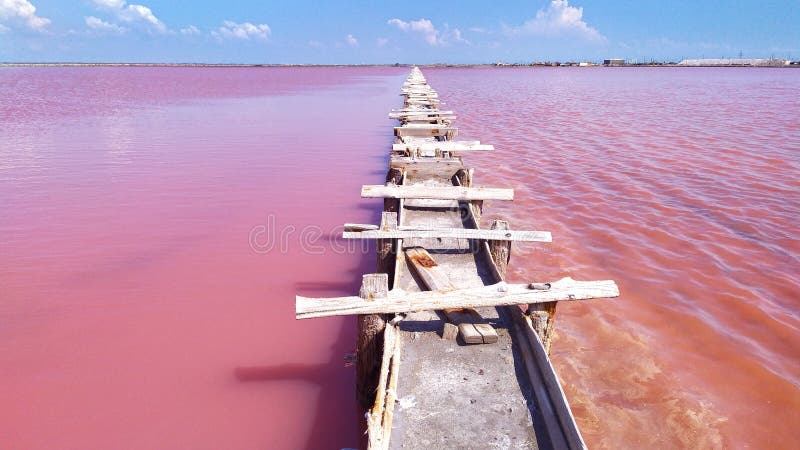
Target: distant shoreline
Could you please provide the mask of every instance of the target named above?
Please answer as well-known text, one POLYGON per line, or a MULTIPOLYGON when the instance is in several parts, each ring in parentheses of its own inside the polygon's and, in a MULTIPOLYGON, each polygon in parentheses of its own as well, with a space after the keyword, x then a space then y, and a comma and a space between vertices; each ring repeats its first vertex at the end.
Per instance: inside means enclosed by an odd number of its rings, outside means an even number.
MULTIPOLYGON (((269 68, 284 67, 330 67, 334 68, 355 67, 410 67, 416 64, 277 64, 220 64, 198 63, 118 63, 46 62, 27 63, 23 62, 0 62, 0 67, 163 67, 212 68, 252 68, 265 67, 269 68)), ((668 62, 670 63, 629 63, 622 65, 592 64, 587 66, 580 66, 576 63, 542 63, 518 64, 417 64, 421 68, 451 67, 456 68, 500 68, 561 67, 602 68, 611 67, 615 68, 634 67, 676 67, 685 68, 712 67, 729 68, 733 67, 742 68, 800 68, 800 64, 796 63, 778 66, 714 65, 684 65, 668 62)))

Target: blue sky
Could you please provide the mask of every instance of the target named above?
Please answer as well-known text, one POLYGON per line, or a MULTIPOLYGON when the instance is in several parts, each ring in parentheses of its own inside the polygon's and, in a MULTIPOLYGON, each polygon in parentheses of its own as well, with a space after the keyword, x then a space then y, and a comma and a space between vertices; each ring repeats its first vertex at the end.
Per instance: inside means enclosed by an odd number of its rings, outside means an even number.
POLYGON ((607 0, 416 1, 331 1, 197 0, 190 2, 157 0, 0 0, 0 61, 173 62, 242 63, 435 63, 528 62, 538 60, 599 60, 613 56, 636 60, 676 60, 687 58, 754 57, 776 57, 800 59, 800 0, 751 1, 607 0))

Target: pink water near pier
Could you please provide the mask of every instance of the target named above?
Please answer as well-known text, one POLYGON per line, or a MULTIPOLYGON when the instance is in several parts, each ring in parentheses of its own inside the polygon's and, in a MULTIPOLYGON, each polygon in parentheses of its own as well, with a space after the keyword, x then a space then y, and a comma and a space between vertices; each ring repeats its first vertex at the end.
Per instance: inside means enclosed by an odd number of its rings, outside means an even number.
MULTIPOLYGON (((342 222, 376 222, 382 203, 358 199, 360 185, 383 182, 392 126, 385 113, 397 106, 406 68, 8 68, 0 70, 0 448, 48 449, 123 448, 237 448, 316 449, 360 446, 359 413, 353 398, 354 371, 345 358, 355 344, 353 319, 293 320, 294 293, 322 296, 353 294, 363 273, 374 270, 374 255, 336 239, 342 222)), ((792 448, 800 438, 800 237, 796 223, 800 215, 800 71, 786 69, 575 69, 426 69, 425 75, 459 117, 460 135, 496 145, 495 153, 465 156, 479 185, 515 187, 514 203, 486 202, 484 221, 507 217, 515 227, 553 231, 553 244, 516 246, 511 260, 511 281, 614 278, 624 294, 618 299, 559 305, 553 360, 590 448, 792 448)))

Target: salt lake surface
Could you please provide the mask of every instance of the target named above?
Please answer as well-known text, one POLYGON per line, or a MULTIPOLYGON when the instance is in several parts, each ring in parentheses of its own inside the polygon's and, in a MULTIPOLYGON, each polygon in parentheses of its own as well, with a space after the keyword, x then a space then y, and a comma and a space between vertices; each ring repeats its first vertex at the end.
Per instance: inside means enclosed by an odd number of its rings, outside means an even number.
MULTIPOLYGON (((50 449, 121 448, 336 448, 359 446, 359 412, 353 399, 354 368, 345 359, 354 347, 355 321, 337 318, 298 322, 293 319, 294 293, 324 296, 353 294, 363 273, 374 269, 374 254, 336 239, 341 223, 378 221, 381 202, 358 199, 360 185, 382 183, 392 136, 388 110, 400 104, 399 90, 406 68, 3 68, 0 77, 0 448, 50 449)), ((512 281, 614 278, 622 288, 621 298, 559 305, 552 358, 590 448, 792 448, 800 438, 800 106, 800 71, 775 69, 651 69, 643 68, 451 69, 424 69, 427 78, 457 115, 461 136, 495 144, 495 153, 466 156, 479 185, 515 187, 514 203, 486 202, 484 222, 505 217, 516 227, 553 231, 554 243, 515 245, 509 275, 512 281)))

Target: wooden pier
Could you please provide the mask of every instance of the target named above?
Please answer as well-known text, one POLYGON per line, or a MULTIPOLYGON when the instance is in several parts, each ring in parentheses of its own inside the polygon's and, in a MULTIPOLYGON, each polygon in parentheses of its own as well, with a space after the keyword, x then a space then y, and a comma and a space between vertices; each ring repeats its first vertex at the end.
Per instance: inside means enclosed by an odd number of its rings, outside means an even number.
POLYGON ((474 141, 457 141, 454 112, 438 108, 443 102, 415 66, 402 87, 403 108, 392 111, 388 116, 401 122, 393 131, 397 139, 391 150, 385 186, 363 186, 361 196, 385 198, 381 224, 345 224, 344 238, 373 239, 377 242, 377 273, 364 275, 359 295, 324 299, 296 297, 296 317, 303 318, 358 314, 357 371, 357 397, 367 411, 368 448, 373 449, 504 448, 581 449, 585 446, 548 356, 557 302, 616 297, 620 294, 614 281, 577 281, 567 278, 555 281, 508 284, 504 280, 513 240, 542 246, 553 240, 549 232, 511 229, 506 221, 494 220, 486 230, 480 227, 484 200, 513 200, 513 190, 505 187, 479 187, 472 183, 476 172, 463 164, 461 152, 492 151, 494 147, 474 141))

